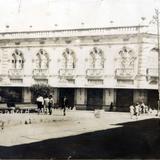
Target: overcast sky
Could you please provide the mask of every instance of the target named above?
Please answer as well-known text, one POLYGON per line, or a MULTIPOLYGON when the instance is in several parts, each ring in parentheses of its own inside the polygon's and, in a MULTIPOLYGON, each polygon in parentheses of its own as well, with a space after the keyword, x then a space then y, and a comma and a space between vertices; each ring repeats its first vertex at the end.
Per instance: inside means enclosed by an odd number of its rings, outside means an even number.
POLYGON ((141 17, 146 17, 145 24, 150 21, 154 13, 154 8, 160 8, 160 0, 0 0, 0 31, 13 30, 34 30, 55 29, 70 28, 93 27, 102 27, 117 26, 134 25, 138 25, 141 21, 141 17), (4 26, 10 25, 9 30, 4 26), (110 21, 114 21, 114 23, 110 23, 110 21))

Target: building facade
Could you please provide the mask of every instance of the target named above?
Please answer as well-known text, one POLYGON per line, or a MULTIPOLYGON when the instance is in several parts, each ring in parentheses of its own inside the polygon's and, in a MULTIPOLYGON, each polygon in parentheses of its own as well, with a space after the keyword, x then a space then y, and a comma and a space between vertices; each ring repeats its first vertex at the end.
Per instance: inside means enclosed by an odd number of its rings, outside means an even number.
POLYGON ((87 109, 102 108, 107 110, 111 102, 114 102, 116 110, 126 110, 130 104, 135 103, 138 101, 143 101, 147 104, 153 107, 157 107, 158 95, 158 54, 156 50, 156 35, 151 33, 147 32, 147 26, 132 26, 128 27, 96 28, 46 31, 14 32, 0 33, 0 81, 1 101, 4 102, 8 99, 5 96, 6 91, 12 95, 17 103, 31 103, 32 96, 30 90, 31 85, 41 83, 51 85, 54 89, 54 95, 57 105, 63 96, 68 96, 70 103, 78 109, 87 109))

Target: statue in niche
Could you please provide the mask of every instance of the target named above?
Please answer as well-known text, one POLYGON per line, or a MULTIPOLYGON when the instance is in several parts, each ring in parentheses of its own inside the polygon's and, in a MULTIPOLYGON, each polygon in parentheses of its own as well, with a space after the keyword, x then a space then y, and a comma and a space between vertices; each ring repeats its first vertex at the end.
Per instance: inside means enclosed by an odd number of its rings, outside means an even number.
POLYGON ((36 55, 35 63, 35 67, 36 69, 40 69, 41 67, 41 59, 39 53, 36 55))
POLYGON ((12 56, 12 69, 16 69, 16 57, 14 53, 12 56))
POLYGON ((35 65, 37 69, 41 69, 39 68, 43 69, 47 69, 48 67, 49 60, 48 59, 48 55, 44 50, 40 49, 39 53, 37 53, 36 58, 36 63, 35 61, 36 64, 35 65))
POLYGON ((42 54, 41 57, 41 69, 47 69, 48 67, 48 61, 46 55, 42 54))
POLYGON ((67 62, 66 57, 63 57, 61 61, 61 68, 67 68, 67 62))
POLYGON ((102 67, 102 62, 101 64, 102 59, 100 55, 97 53, 95 55, 95 68, 97 69, 101 69, 102 67))
POLYGON ((22 63, 22 59, 19 55, 17 58, 16 69, 22 69, 23 68, 22 63))
POLYGON ((20 51, 19 52, 16 48, 15 51, 12 55, 12 68, 19 69, 23 69, 24 61, 23 55, 20 51))
POLYGON ((74 63, 73 59, 73 55, 71 53, 67 53, 67 69, 73 69, 73 63, 74 63))
POLYGON ((95 68, 95 57, 93 51, 92 53, 91 51, 89 60, 90 68, 95 68))

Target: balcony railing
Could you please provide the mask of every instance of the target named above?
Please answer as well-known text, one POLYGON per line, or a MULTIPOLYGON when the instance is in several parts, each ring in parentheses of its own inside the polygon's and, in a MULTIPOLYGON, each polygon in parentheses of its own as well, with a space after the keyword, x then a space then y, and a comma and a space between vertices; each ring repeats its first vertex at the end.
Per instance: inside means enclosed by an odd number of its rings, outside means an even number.
POLYGON ((94 35, 115 34, 119 33, 117 34, 123 33, 121 34, 132 33, 136 33, 140 30, 139 29, 143 30, 140 32, 145 32, 145 28, 147 28, 147 26, 121 26, 117 27, 113 27, 97 28, 82 28, 76 29, 58 30, 34 31, 15 32, 6 32, 0 33, 0 39, 11 39, 28 38, 36 38, 53 37, 64 37, 75 36, 90 35, 94 35))
POLYGON ((92 79, 102 79, 104 74, 103 69, 88 69, 87 68, 86 73, 87 78, 92 79))
POLYGON ((73 69, 60 69, 59 72, 59 76, 67 79, 73 79, 75 75, 75 70, 73 69))
POLYGON ((34 69, 33 71, 33 75, 34 79, 47 79, 49 75, 48 70, 49 69, 34 69))
POLYGON ((9 77, 12 78, 17 78, 15 79, 19 78, 21 78, 19 79, 23 78, 24 74, 22 69, 10 69, 8 72, 9 77))
POLYGON ((134 71, 133 69, 128 68, 122 69, 124 68, 118 68, 117 70, 116 68, 115 75, 116 79, 130 80, 133 80, 135 76, 134 71))

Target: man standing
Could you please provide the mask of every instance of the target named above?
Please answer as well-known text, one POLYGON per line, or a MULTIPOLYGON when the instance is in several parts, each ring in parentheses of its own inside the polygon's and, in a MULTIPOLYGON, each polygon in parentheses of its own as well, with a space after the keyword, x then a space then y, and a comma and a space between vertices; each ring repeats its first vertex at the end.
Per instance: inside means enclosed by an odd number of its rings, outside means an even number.
POLYGON ((66 96, 63 98, 63 114, 65 117, 66 113, 66 107, 69 107, 69 102, 66 96))
POLYGON ((49 101, 48 108, 50 116, 52 113, 52 109, 54 104, 54 100, 51 94, 49 97, 49 101))
POLYGON ((49 99, 47 95, 44 99, 44 113, 47 114, 47 110, 49 105, 49 99))
POLYGON ((42 96, 40 94, 37 99, 37 101, 38 113, 42 112, 42 109, 44 104, 44 100, 42 96))
POLYGON ((133 118, 135 111, 135 109, 133 105, 130 105, 129 110, 130 108, 130 112, 131 120, 133 118))
POLYGON ((135 113, 137 120, 138 118, 138 117, 140 114, 140 106, 138 102, 135 106, 135 113))

